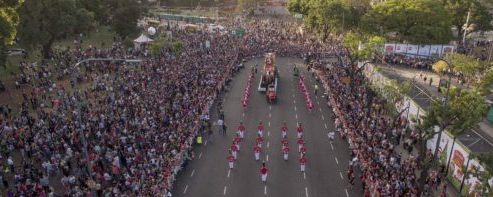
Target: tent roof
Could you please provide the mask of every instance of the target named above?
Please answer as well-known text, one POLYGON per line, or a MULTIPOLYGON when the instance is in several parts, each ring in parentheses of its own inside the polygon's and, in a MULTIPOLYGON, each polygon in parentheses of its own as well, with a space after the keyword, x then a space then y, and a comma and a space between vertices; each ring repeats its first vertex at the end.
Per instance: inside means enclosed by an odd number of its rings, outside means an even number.
POLYGON ((145 43, 152 42, 153 40, 145 35, 143 34, 141 34, 138 38, 134 40, 134 42, 139 43, 145 43))

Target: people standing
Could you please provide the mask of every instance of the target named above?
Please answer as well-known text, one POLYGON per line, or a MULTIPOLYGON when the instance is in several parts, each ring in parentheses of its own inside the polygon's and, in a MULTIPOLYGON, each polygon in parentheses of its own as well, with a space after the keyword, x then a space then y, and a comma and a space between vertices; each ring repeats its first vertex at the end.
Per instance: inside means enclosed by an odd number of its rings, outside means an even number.
POLYGON ((254 148, 254 152, 255 160, 258 161, 259 161, 260 158, 260 154, 262 150, 262 148, 258 146, 255 146, 254 148))
POLYGON ((260 169, 261 177, 261 181, 264 183, 266 183, 269 170, 266 166, 265 161, 264 163, 263 161, 262 166, 260 169))
POLYGON ((283 127, 281 129, 282 134, 282 138, 286 138, 287 137, 287 133, 288 129, 286 123, 287 122, 284 122, 283 127))
POLYGON ((304 145, 304 140, 301 138, 300 137, 297 141, 298 147, 298 152, 301 152, 301 149, 304 145))
POLYGON ((305 156, 303 156, 299 159, 300 165, 300 170, 302 173, 305 172, 305 171, 307 160, 305 156))
POLYGON ((289 152, 289 147, 287 146, 283 146, 282 150, 283 154, 283 158, 286 162, 288 160, 289 152))
POLYGON ((232 154, 230 150, 229 156, 228 154, 227 159, 229 163, 229 168, 232 169, 234 168, 234 164, 235 158, 232 154))
POLYGON ((262 144, 264 140, 261 136, 260 133, 256 139, 256 145, 260 147, 262 147, 262 144))
POLYGON ((297 130, 297 138, 302 138, 303 136, 303 128, 301 124, 302 123, 298 123, 297 130))
POLYGON ((257 128, 258 130, 258 134, 261 138, 263 136, 264 126, 262 121, 261 120, 257 128))
POLYGON ((233 156, 234 156, 235 159, 237 159, 237 152, 238 150, 236 145, 234 144, 232 144, 230 148, 231 151, 233 156))
POLYGON ((245 126, 244 127, 243 122, 240 122, 240 124, 238 128, 238 133, 241 139, 242 139, 244 138, 245 126))

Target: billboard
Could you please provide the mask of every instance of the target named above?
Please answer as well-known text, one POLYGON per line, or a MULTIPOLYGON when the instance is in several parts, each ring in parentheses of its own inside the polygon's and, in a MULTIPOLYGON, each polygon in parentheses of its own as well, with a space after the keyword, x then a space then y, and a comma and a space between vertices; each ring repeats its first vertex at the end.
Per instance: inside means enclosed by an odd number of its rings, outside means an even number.
POLYGON ((385 53, 389 55, 392 54, 401 54, 413 57, 441 57, 448 53, 453 53, 456 49, 457 48, 453 45, 424 45, 402 44, 392 43, 388 43, 384 45, 384 49, 385 53))

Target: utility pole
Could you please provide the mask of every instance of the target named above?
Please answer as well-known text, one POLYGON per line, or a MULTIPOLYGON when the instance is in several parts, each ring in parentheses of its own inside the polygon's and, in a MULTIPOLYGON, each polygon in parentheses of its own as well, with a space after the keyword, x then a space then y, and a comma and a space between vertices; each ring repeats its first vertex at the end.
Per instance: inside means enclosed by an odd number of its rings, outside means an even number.
POLYGON ((467 14, 466 22, 463 27, 463 34, 462 43, 464 47, 467 46, 465 45, 467 32, 469 28, 469 23, 471 11, 469 10, 467 14))

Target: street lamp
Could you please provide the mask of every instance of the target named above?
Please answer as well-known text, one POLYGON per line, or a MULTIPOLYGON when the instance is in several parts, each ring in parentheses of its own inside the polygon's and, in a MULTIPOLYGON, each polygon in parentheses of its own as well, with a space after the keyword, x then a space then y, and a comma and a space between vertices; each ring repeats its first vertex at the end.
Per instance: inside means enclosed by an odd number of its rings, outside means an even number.
MULTIPOLYGON (((445 115, 445 110, 448 104, 449 98, 449 94, 451 83, 451 76, 452 75, 448 74, 448 80, 446 94, 444 99, 442 103, 442 113, 441 115, 443 119, 445 115)), ((445 125, 442 124, 444 123, 440 123, 440 129, 438 133, 435 150, 434 153, 434 160, 437 161, 438 159, 438 152, 442 135, 445 125)), ((447 67, 447 71, 451 72, 451 65, 445 60, 441 58, 438 58, 439 61, 442 61, 446 63, 447 67)))

